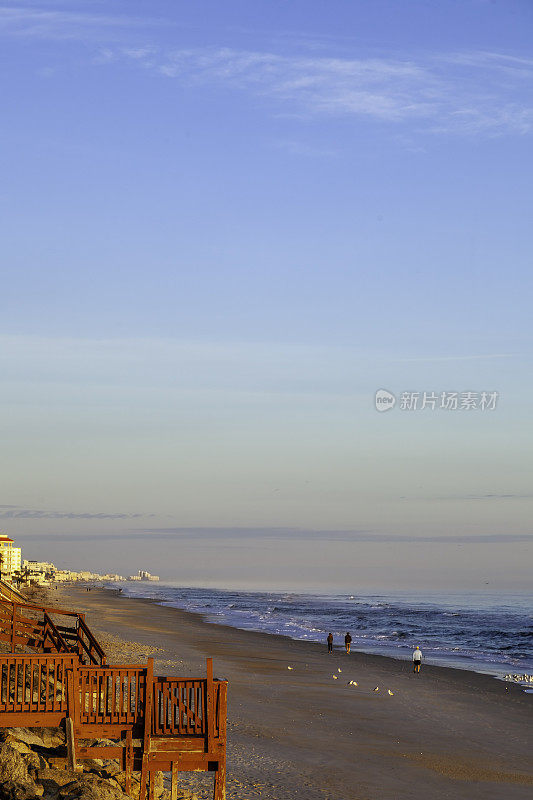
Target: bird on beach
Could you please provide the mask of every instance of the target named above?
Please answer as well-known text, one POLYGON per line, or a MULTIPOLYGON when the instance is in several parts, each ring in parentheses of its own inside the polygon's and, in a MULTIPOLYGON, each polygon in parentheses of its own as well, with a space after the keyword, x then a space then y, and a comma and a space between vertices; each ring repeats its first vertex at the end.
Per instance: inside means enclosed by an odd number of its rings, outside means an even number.
POLYGON ((341 668, 338 668, 338 672, 341 673, 342 672, 341 668))
POLYGON ((349 685, 358 686, 358 683, 356 681, 352 680, 350 680, 348 684, 349 685))
POLYGON ((289 670, 293 670, 293 667, 292 666, 288 666, 287 669, 289 670))
POLYGON ((335 680, 339 679, 338 678, 338 676, 336 675, 332 675, 332 678, 335 680))
POLYGON ((379 691, 379 686, 377 686, 372 690, 375 692, 379 691))
POLYGON ((394 694, 394 692, 392 692, 389 688, 388 690, 388 694, 391 696, 395 695, 394 694))

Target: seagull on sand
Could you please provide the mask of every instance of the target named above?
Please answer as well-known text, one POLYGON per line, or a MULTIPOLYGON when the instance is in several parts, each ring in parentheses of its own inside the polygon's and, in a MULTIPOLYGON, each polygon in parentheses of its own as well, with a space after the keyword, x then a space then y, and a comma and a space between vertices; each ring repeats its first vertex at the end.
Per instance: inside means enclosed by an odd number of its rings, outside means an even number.
POLYGON ((394 692, 392 692, 389 688, 388 690, 388 694, 391 696, 395 695, 394 694, 394 692))
POLYGON ((293 670, 293 667, 292 666, 288 666, 287 669, 289 670, 293 670))
POLYGON ((375 692, 379 691, 379 686, 377 686, 372 690, 375 692))
POLYGON ((342 672, 341 668, 338 668, 338 672, 341 673, 342 672))
POLYGON ((332 675, 332 678, 335 680, 339 679, 338 678, 338 676, 336 675, 332 675))
POLYGON ((348 685, 358 686, 358 683, 356 681, 352 680, 350 680, 348 685))

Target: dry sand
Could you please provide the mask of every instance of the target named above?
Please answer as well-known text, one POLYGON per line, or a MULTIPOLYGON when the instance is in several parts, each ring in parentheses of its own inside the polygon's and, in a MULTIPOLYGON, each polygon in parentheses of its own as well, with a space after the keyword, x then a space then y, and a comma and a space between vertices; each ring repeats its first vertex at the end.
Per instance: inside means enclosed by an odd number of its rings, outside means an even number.
MULTIPOLYGON (((58 605, 87 612, 87 622, 97 634, 107 652, 109 663, 140 662, 153 655, 157 675, 205 675, 205 657, 214 656, 215 676, 229 679, 228 740, 228 800, 293 800, 410 800, 415 797, 430 800, 530 800, 533 796, 533 765, 531 727, 533 716, 533 698, 512 685, 468 671, 424 665, 420 675, 413 675, 411 664, 386 657, 336 651, 330 657, 322 645, 207 623, 201 616, 158 605, 150 601, 127 598, 111 590, 62 588, 49 594, 58 605), (346 685, 356 679, 358 687, 346 685)), ((210 777, 183 776, 183 789, 194 787, 199 798, 210 797, 210 777)))

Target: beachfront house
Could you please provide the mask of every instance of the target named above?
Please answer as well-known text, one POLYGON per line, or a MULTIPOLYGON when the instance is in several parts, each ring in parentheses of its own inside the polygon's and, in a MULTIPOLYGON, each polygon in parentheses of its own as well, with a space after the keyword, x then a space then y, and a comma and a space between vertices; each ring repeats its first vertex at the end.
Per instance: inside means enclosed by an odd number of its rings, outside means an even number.
POLYGON ((10 580, 14 572, 19 571, 21 567, 21 548, 14 546, 14 540, 5 535, 0 535, 0 565, 1 577, 4 579, 10 580))

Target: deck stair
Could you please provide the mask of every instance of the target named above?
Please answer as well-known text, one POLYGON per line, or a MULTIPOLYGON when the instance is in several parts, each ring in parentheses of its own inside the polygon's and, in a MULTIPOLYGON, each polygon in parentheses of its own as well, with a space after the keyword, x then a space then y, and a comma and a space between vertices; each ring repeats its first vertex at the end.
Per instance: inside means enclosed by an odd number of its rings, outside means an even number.
POLYGON ((68 760, 72 769, 78 760, 97 758, 118 758, 126 776, 126 793, 130 792, 133 771, 140 771, 140 800, 153 800, 156 771, 166 771, 172 774, 172 800, 178 798, 178 776, 181 771, 214 771, 214 800, 225 800, 227 681, 213 678, 212 659, 207 659, 206 678, 154 676, 152 658, 144 665, 85 665, 80 663, 76 653, 0 654, 0 727, 51 727, 64 723, 67 731, 68 760), (101 747, 83 743, 104 737, 115 742, 115 746, 101 747))
POLYGON ((105 652, 87 625, 84 614, 52 607, 47 607, 0 598, 0 642, 7 643, 12 653, 21 648, 27 648, 40 653, 76 653, 81 664, 105 665, 106 661, 105 652))

